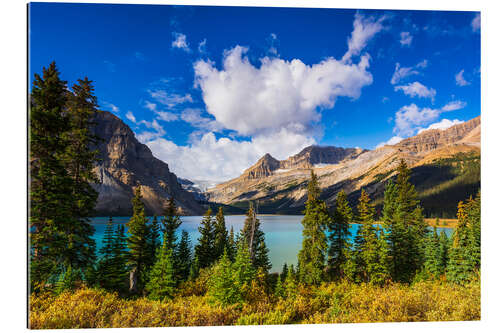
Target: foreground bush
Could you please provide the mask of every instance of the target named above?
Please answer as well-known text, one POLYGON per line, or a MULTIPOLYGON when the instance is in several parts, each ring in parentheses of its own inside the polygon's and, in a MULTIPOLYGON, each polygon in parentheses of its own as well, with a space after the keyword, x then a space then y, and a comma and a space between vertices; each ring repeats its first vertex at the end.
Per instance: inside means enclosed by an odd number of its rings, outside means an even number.
POLYGON ((302 323, 341 323, 419 321, 459 321, 480 319, 480 283, 476 281, 463 286, 440 282, 420 282, 411 286, 398 284, 381 287, 365 284, 358 285, 345 282, 324 284, 316 288, 299 287, 296 297, 285 299, 276 299, 264 298, 248 303, 226 306, 217 305, 206 296, 178 296, 171 300, 162 302, 141 298, 133 300, 122 299, 115 293, 111 293, 101 290, 83 288, 73 292, 65 292, 57 296, 49 293, 30 296, 30 327, 35 329, 48 328, 85 328, 130 327, 193 326, 281 324, 302 323))

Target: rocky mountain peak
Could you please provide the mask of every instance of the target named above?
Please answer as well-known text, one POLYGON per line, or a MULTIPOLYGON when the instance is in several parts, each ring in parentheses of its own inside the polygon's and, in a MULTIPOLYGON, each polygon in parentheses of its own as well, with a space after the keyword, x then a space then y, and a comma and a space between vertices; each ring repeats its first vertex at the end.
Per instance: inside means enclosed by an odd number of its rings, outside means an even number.
POLYGON ((313 145, 305 148, 299 153, 288 158, 287 160, 281 161, 281 168, 288 169, 308 169, 317 164, 336 164, 344 160, 355 158, 365 151, 365 150, 358 148, 345 148, 330 146, 319 146, 313 145))
POLYGON ((272 174, 272 172, 280 167, 280 161, 271 156, 268 152, 263 157, 258 160, 256 164, 255 164, 244 172, 244 177, 247 179, 256 179, 266 177, 272 174))
POLYGON ((99 215, 130 215, 132 211, 131 202, 134 189, 137 185, 141 185, 143 200, 148 214, 162 214, 165 201, 173 195, 181 213, 190 214, 201 214, 201 208, 191 193, 184 190, 179 183, 175 174, 171 173, 166 163, 154 157, 151 151, 148 147, 137 140, 132 130, 122 121, 110 112, 99 111, 94 120, 95 125, 93 129, 94 133, 101 139, 95 148, 99 151, 99 160, 94 169, 101 183, 94 185, 99 194, 96 210, 99 215))

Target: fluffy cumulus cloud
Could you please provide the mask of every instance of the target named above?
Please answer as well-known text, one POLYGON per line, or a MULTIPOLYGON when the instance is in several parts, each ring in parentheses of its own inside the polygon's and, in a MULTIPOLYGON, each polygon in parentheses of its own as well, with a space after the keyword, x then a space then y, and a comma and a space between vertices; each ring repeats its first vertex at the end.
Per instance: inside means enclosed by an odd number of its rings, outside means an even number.
POLYGON ((433 100, 436 95, 436 90, 432 88, 429 88, 417 81, 414 82, 406 85, 395 86, 394 90, 397 91, 401 90, 406 95, 411 96, 409 97, 429 98, 433 100))
POLYGON ((173 142, 160 137, 146 143, 157 157, 168 162, 170 169, 179 176, 194 180, 209 180, 221 182, 237 176, 266 153, 270 153, 274 158, 285 159, 288 155, 297 153, 304 147, 315 143, 314 138, 308 138, 284 129, 270 135, 257 136, 249 140, 240 141, 225 137, 217 139, 214 133, 210 132, 205 134, 189 146, 178 146, 173 142), (275 142, 280 142, 279 146, 275 142))
POLYGON ((411 32, 401 32, 400 35, 400 42, 402 46, 410 46, 412 42, 413 38, 413 36, 409 33, 411 32))
POLYGON ((435 129, 444 130, 455 125, 465 122, 457 119, 452 120, 446 119, 442 119, 441 121, 434 123, 430 125, 426 128, 423 128, 418 131, 418 135, 419 134, 427 130, 435 129))
POLYGON ((457 110, 465 107, 467 103, 460 101, 453 101, 440 108, 436 109, 432 108, 421 108, 414 104, 404 106, 397 111, 395 117, 395 126, 393 131, 399 136, 403 137, 412 135, 423 128, 422 126, 426 126, 431 123, 437 120, 442 113, 457 110))
POLYGON ((460 72, 455 75, 455 77, 456 85, 461 86, 466 86, 470 84, 464 77, 464 70, 463 68, 460 72))
MULTIPOLYGON (((188 123, 195 128, 188 145, 180 146, 160 136, 162 129, 158 123, 143 123, 150 128, 139 135, 141 141, 146 143, 157 157, 165 161, 178 176, 194 180, 224 181, 238 176, 267 152, 281 160, 298 152, 305 147, 316 143, 316 138, 321 135, 319 124, 322 112, 330 112, 339 97, 358 99, 363 87, 371 84, 373 79, 369 70, 370 56, 362 51, 374 35, 383 29, 382 23, 385 18, 365 17, 356 13, 346 53, 342 59, 327 58, 315 64, 306 64, 299 59, 282 60, 276 52, 270 52, 272 57, 263 57, 258 65, 251 63, 247 56, 248 48, 238 45, 224 52, 221 67, 217 67, 211 60, 198 60, 194 65, 194 86, 201 91, 204 107, 200 108, 185 107, 182 103, 192 102, 191 96, 167 94, 165 90, 149 92, 155 102, 146 102, 145 107, 156 113, 159 105, 176 105, 175 110, 181 110, 178 119, 188 123)), ((276 41, 278 36, 271 34, 271 40, 276 41)))
POLYGON ((233 130, 242 135, 253 135, 283 127, 296 132, 307 132, 308 126, 320 119, 319 108, 333 108, 337 98, 343 96, 355 99, 360 96, 362 87, 372 83, 372 76, 367 70, 369 66, 369 55, 362 56, 357 64, 348 64, 333 58, 329 58, 317 64, 307 65, 298 59, 288 61, 277 58, 262 58, 260 67, 253 66, 245 55, 248 49, 239 45, 225 53, 222 70, 217 69, 211 61, 198 61, 195 65, 196 85, 201 88, 207 112, 214 116, 225 128, 233 130))
POLYGON ((477 13, 474 17, 472 21, 471 22, 471 27, 474 33, 475 32, 479 32, 481 27, 481 18, 479 13, 477 13))
POLYGON ((190 52, 190 50, 189 46, 187 42, 187 38, 185 34, 174 32, 173 35, 174 39, 171 44, 172 48, 178 48, 183 50, 187 52, 190 52))
POLYGON ((386 16, 382 16, 377 19, 373 17, 366 17, 356 12, 355 17, 353 24, 353 30, 350 37, 348 39, 348 50, 345 54, 343 58, 344 62, 348 60, 353 56, 359 55, 361 51, 365 48, 369 40, 373 38, 377 33, 384 29, 383 22, 386 18, 386 16))

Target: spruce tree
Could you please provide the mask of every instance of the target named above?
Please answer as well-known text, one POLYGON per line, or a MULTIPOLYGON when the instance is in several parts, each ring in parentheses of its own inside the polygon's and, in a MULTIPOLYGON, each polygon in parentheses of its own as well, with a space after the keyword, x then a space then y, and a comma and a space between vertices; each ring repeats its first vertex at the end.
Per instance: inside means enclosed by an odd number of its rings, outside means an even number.
POLYGON ((91 186, 99 181, 93 169, 97 161, 98 151, 94 148, 100 139, 92 133, 92 128, 95 124, 92 120, 97 112, 97 99, 94 94, 94 88, 91 80, 86 77, 78 80, 72 87, 72 93, 69 94, 68 105, 66 109, 67 113, 69 130, 64 134, 68 143, 63 157, 66 167, 72 180, 72 215, 75 221, 68 225, 67 233, 74 236, 69 237, 68 254, 72 265, 78 267, 84 267, 95 260, 95 243, 92 237, 95 230, 89 223, 89 218, 93 213, 99 193, 91 186))
POLYGON ((195 247, 195 256, 197 260, 198 269, 206 268, 213 264, 216 260, 215 239, 215 227, 212 215, 212 210, 209 208, 206 212, 198 229, 200 234, 200 238, 198 239, 198 243, 195 247))
POLYGON ((256 269, 261 268, 267 273, 271 267, 268 255, 269 251, 265 243, 265 235, 261 228, 260 220, 257 217, 252 203, 250 203, 246 219, 245 219, 243 228, 241 232, 241 236, 244 240, 248 247, 251 259, 253 264, 256 269))
POLYGON ((280 275, 281 276, 281 280, 284 281, 288 273, 288 268, 287 263, 284 263, 283 266, 282 271, 280 275))
POLYGON ((439 278, 443 273, 441 260, 442 260, 440 249, 440 240, 435 226, 431 234, 427 235, 424 260, 423 269, 427 274, 434 278, 439 278))
POLYGON ((226 227, 224 213, 222 207, 219 207, 218 211, 215 218, 215 227, 214 225, 215 233, 215 255, 218 260, 223 255, 224 251, 229 249, 229 244, 228 233, 226 227))
POLYGON ((248 248, 244 242, 240 242, 238 246, 237 252, 233 266, 233 270, 235 277, 235 284, 237 289, 243 298, 251 284, 251 283, 256 277, 256 270, 251 260, 250 254, 248 248))
POLYGON ((168 249, 175 250, 177 239, 176 233, 178 229, 182 222, 178 215, 176 205, 173 197, 170 197, 165 208, 164 212, 164 216, 161 222, 162 224, 162 229, 164 237, 164 241, 168 249))
POLYGON ((176 269, 177 277, 178 281, 186 281, 189 277, 192 261, 191 244, 190 240, 189 235, 185 230, 182 230, 181 238, 176 250, 175 256, 177 265, 176 269))
POLYGON ((132 293, 142 292, 147 277, 146 274, 146 264, 150 256, 148 244, 148 232, 147 219, 145 212, 144 203, 142 202, 141 187, 137 186, 133 200, 132 198, 133 214, 128 223, 128 231, 130 235, 128 238, 128 246, 129 250, 128 255, 128 263, 130 267, 130 280, 129 291, 132 293))
POLYGON ((159 252, 155 263, 150 273, 149 281, 146 286, 146 290, 148 294, 148 297, 154 300, 164 300, 173 298, 177 283, 175 274, 173 252, 168 246, 168 242, 163 244, 159 252))
POLYGON ((331 222, 331 219, 325 203, 319 199, 320 190, 317 177, 311 169, 311 179, 308 185, 308 198, 306 202, 305 216, 302 221, 303 229, 302 234, 303 236, 302 247, 298 255, 298 268, 300 281, 309 284, 318 284, 324 280, 324 274, 328 245, 325 230, 331 222))
POLYGON ((335 209, 333 215, 332 222, 329 226, 329 242, 330 244, 328 252, 328 267, 331 278, 341 278, 345 275, 343 271, 347 260, 347 252, 350 248, 350 244, 349 240, 351 236, 350 227, 353 217, 352 209, 349 205, 345 192, 342 189, 337 196, 335 209))
POLYGON ((125 228, 123 224, 121 224, 116 227, 112 247, 112 267, 113 275, 111 279, 111 283, 114 290, 122 292, 126 291, 127 287, 126 283, 127 279, 128 270, 127 261, 128 252, 127 251, 127 237, 125 233, 125 228))
POLYGON ((236 242, 234 230, 233 226, 231 226, 230 232, 228 238, 228 254, 229 258, 233 261, 237 251, 237 247, 236 242))
POLYGON ((236 277, 233 265, 230 260, 226 250, 224 250, 222 257, 217 263, 211 276, 209 282, 208 294, 210 297, 223 305, 227 305, 237 303, 243 301, 243 294, 236 282, 236 277))
POLYGON ((48 68, 44 67, 42 75, 35 74, 30 99, 29 125, 30 180, 29 189, 30 259, 30 279, 33 289, 37 283, 42 285, 53 275, 66 269, 60 265, 70 265, 73 258, 68 257, 68 246, 71 235, 66 232, 70 224, 76 222, 73 216, 72 179, 65 167, 64 154, 68 146, 68 141, 64 134, 68 130, 67 103, 68 98, 67 83, 59 78, 60 73, 53 61, 48 68))
POLYGON ((278 275, 278 276, 274 292, 274 294, 277 298, 281 298, 285 297, 285 288, 284 288, 282 280, 281 275, 278 275))
POLYGON ((109 217, 104 233, 102 244, 103 245, 99 252, 101 256, 98 262, 97 267, 97 273, 100 286, 104 288, 109 290, 113 288, 112 280, 113 274, 113 254, 114 232, 114 227, 112 217, 109 217))

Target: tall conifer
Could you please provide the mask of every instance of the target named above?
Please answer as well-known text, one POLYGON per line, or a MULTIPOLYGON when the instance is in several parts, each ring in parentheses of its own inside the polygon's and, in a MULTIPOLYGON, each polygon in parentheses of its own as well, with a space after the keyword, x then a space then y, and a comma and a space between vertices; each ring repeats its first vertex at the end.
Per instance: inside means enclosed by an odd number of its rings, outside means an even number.
POLYGON ((331 277, 336 278, 342 278, 344 275, 344 266, 347 260, 347 252, 350 248, 350 244, 349 240, 351 236, 349 228, 353 218, 352 210, 348 203, 346 194, 342 189, 337 196, 335 209, 333 215, 332 222, 329 226, 329 240, 330 244, 328 252, 328 266, 331 277))

